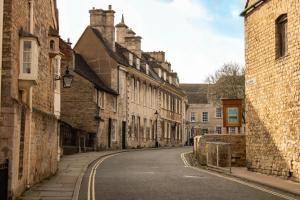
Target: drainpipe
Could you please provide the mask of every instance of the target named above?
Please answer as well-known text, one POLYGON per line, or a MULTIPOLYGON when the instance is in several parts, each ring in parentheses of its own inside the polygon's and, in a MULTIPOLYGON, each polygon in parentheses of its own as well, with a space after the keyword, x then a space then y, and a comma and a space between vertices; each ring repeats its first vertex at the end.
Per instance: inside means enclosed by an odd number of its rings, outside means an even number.
MULTIPOLYGON (((31 134, 32 116, 32 87, 30 87, 29 94, 29 99, 28 97, 30 111, 29 116, 29 121, 28 126, 29 128, 27 129, 29 133, 28 140, 28 149, 29 155, 28 153, 27 170, 27 174, 26 187, 29 188, 31 187, 30 177, 31 169, 31 153, 30 155, 31 149, 31 134)), ((29 0, 30 15, 29 18, 30 21, 29 22, 30 33, 32 33, 33 35, 34 29, 34 20, 33 22, 34 14, 34 0, 29 0)))
POLYGON ((0 19, 0 113, 1 111, 1 88, 2 86, 1 87, 2 79, 2 48, 3 34, 2 36, 3 32, 3 1, 5 0, 0 0, 0 14, 1 12, 0 19))

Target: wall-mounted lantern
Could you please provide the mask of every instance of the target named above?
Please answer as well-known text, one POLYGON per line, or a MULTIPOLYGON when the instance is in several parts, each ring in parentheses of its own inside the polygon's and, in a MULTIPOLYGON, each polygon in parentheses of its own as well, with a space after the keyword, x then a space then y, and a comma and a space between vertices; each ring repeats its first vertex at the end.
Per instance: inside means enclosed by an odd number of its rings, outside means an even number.
POLYGON ((55 77, 55 79, 56 81, 61 80, 63 81, 63 87, 66 88, 70 88, 74 77, 71 73, 70 75, 70 72, 68 68, 68 66, 63 76, 61 77, 55 77))

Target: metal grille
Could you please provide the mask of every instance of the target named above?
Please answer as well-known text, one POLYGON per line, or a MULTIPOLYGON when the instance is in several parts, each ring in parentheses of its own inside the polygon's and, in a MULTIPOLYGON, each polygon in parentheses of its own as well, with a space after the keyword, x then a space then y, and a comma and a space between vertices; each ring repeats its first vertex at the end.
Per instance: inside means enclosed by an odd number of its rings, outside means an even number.
POLYGON ((229 143, 217 142, 207 142, 205 148, 206 148, 207 158, 207 166, 212 167, 219 168, 223 170, 229 170, 227 171, 231 172, 231 147, 229 143))

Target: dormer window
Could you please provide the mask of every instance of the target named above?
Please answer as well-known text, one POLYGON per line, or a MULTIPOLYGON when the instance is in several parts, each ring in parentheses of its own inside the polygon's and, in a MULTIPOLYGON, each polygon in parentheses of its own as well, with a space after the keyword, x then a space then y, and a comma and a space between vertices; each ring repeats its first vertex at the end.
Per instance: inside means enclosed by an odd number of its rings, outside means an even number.
POLYGON ((136 58, 136 67, 139 71, 140 69, 140 59, 138 58, 136 58))
POLYGON ((172 76, 169 76, 169 83, 172 84, 172 76))
POLYGON ((23 80, 37 80, 38 68, 38 59, 39 53, 38 48, 39 50, 37 39, 32 37, 33 38, 30 37, 26 38, 22 38, 20 41, 20 71, 19 78, 23 80))
POLYGON ((150 65, 146 64, 146 74, 149 75, 149 66, 150 65))
POLYGON ((131 53, 129 53, 129 65, 132 66, 133 64, 133 54, 131 53))
POLYGON ((160 68, 158 71, 158 72, 160 79, 162 76, 162 72, 160 68))
POLYGON ((166 72, 162 73, 164 74, 164 77, 163 77, 166 82, 167 78, 167 73, 166 72))

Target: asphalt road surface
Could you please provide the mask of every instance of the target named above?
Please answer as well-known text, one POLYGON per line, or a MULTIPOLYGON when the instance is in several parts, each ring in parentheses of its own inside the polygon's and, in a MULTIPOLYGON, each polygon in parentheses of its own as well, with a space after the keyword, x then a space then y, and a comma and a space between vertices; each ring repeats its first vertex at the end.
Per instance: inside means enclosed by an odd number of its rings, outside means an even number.
POLYGON ((85 174, 81 187, 79 197, 80 200, 167 200, 171 199, 182 200, 270 200, 289 199, 286 195, 280 192, 268 189, 266 190, 260 187, 256 188, 245 185, 235 181, 229 180, 221 176, 217 176, 202 170, 196 170, 186 166, 181 157, 181 153, 192 150, 188 148, 179 148, 173 149, 149 150, 128 152, 119 154, 94 163, 85 174))

